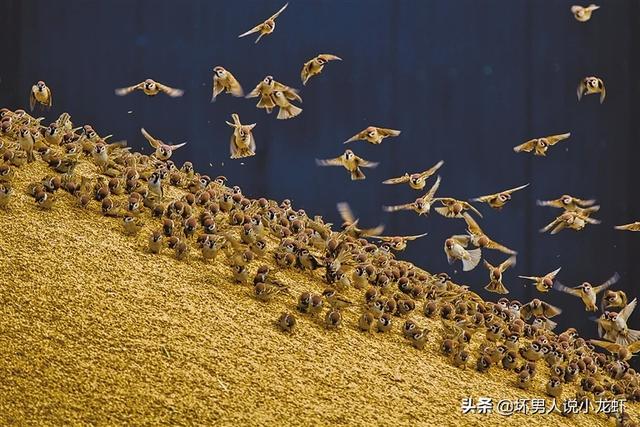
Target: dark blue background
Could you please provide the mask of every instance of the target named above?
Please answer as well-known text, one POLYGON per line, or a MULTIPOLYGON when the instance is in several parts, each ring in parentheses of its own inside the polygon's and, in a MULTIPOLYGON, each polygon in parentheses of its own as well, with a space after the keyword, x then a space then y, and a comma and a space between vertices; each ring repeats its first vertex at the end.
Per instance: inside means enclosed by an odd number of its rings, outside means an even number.
MULTIPOLYGON (((404 257, 433 272, 447 271, 486 297, 487 271, 481 266, 471 273, 457 273, 446 262, 442 247, 444 238, 464 231, 463 223, 433 214, 427 219, 408 212, 386 214, 380 206, 408 202, 420 195, 405 186, 381 186, 381 180, 410 171, 419 171, 444 158, 440 194, 465 199, 527 183, 532 184, 499 214, 479 205, 486 217, 480 223, 489 235, 520 252, 516 268, 505 275, 511 297, 526 301, 538 294, 515 274, 543 274, 562 265, 561 280, 572 287, 585 280, 600 283, 617 270, 623 276, 619 286, 633 296, 640 269, 636 256, 640 247, 640 235, 612 230, 614 225, 640 219, 637 190, 639 65, 638 58, 639 1, 604 1, 587 24, 575 21, 569 10, 574 1, 486 1, 294 0, 278 19, 276 31, 255 46, 252 36, 240 40, 236 36, 273 14, 285 1, 1 1, 0 18, 0 105, 12 108, 27 107, 29 87, 39 79, 45 80, 53 90, 54 106, 46 120, 68 110, 77 125, 90 123, 102 134, 112 133, 137 149, 150 150, 138 130, 142 126, 165 141, 189 143, 175 154, 175 161, 193 160, 199 170, 213 176, 224 174, 249 195, 293 199, 294 205, 337 222, 336 202, 349 201, 364 226, 385 222, 388 234, 415 234, 429 231, 429 236, 410 245, 404 257), (302 63, 319 53, 334 53, 345 60, 330 64, 302 90, 304 113, 295 119, 282 122, 254 107, 256 101, 223 96, 210 105, 212 67, 221 64, 233 72, 248 93, 267 73, 289 86, 302 88, 299 78, 302 63), (565 231, 553 237, 536 231, 560 212, 535 206, 535 200, 555 198, 565 193, 599 200, 603 224, 579 232, 565 231), (367 181, 352 183, 343 169, 315 167, 314 158, 336 157, 345 149, 341 142, 370 124, 401 129, 403 134, 376 147, 359 142, 351 146, 361 157, 382 163, 376 170, 367 170, 367 181), (245 123, 256 122, 257 156, 242 160, 229 160, 228 141, 231 130, 224 122, 236 111, 245 123), (139 93, 116 98, 114 88, 136 83, 148 77, 187 90, 183 99, 149 98, 139 93), (530 138, 571 131, 571 139, 551 149, 547 159, 512 152, 512 147, 530 138), (602 106, 594 95, 577 102, 575 92, 579 80, 589 74, 604 78, 608 97, 602 106)), ((562 326, 579 323, 585 335, 595 336, 595 328, 577 299, 553 291, 544 298, 566 310, 559 318, 562 326)), ((485 254, 494 265, 504 259, 500 253, 489 251, 485 254)))

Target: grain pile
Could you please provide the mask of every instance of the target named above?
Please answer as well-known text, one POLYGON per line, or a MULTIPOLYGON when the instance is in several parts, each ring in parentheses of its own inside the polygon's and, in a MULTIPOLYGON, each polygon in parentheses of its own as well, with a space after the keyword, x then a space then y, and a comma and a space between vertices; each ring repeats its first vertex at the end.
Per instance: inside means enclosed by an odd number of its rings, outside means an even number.
MULTIPOLYGON (((138 237, 124 236, 120 220, 100 215, 98 202, 92 201, 88 209, 81 209, 68 193, 61 194, 51 211, 40 210, 27 193, 27 186, 52 172, 43 162, 37 161, 17 169, 13 181, 15 193, 9 209, 0 213, 0 425, 118 424, 313 425, 469 425, 588 426, 609 425, 602 415, 577 415, 570 419, 557 415, 461 415, 462 398, 485 396, 497 399, 544 398, 544 383, 550 376, 543 362, 530 392, 514 387, 515 375, 495 366, 486 374, 454 368, 438 352, 440 323, 415 314, 418 323, 431 329, 426 348, 420 352, 406 343, 396 323, 393 333, 369 335, 356 330, 359 308, 346 308, 344 326, 335 332, 325 329, 320 320, 298 315, 298 328, 292 336, 278 331, 274 323, 282 311, 295 312, 295 297, 279 298, 264 304, 252 298, 248 287, 231 283, 231 269, 222 262, 205 264, 198 254, 181 263, 167 252, 155 256, 145 251, 148 234, 159 222, 149 220, 138 237)), ((290 270, 278 274, 296 296, 306 290, 321 293, 324 283, 312 274, 290 270)), ((94 176, 96 167, 84 160, 75 171, 94 176)), ((575 396, 575 386, 565 386, 564 397, 575 396)), ((639 405, 627 403, 628 411, 636 418, 639 405)), ((356 300, 360 294, 346 294, 356 300)))

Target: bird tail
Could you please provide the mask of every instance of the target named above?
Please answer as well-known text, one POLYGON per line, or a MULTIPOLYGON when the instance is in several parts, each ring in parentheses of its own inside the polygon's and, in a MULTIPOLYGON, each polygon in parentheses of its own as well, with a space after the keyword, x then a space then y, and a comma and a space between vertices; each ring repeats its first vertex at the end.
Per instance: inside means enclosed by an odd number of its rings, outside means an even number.
POLYGON ((351 180, 362 180, 366 178, 365 175, 360 168, 356 168, 355 170, 351 172, 351 180))
POLYGON ((463 271, 468 271, 472 270, 477 266, 481 259, 482 254, 481 253, 481 248, 476 248, 478 249, 468 250, 469 258, 467 259, 462 258, 463 267, 463 271))
POLYGON ((490 292, 492 292, 500 294, 508 294, 509 292, 504 285, 504 284, 498 281, 492 281, 487 285, 486 285, 484 289, 490 292))
POLYGON ((618 334, 616 339, 616 343, 625 346, 627 346, 639 340, 640 340, 640 330, 629 329, 623 334, 618 334))
POLYGON ((294 105, 291 104, 285 107, 280 107, 280 109, 278 113, 277 119, 289 119, 294 117, 298 115, 302 112, 302 109, 294 105))

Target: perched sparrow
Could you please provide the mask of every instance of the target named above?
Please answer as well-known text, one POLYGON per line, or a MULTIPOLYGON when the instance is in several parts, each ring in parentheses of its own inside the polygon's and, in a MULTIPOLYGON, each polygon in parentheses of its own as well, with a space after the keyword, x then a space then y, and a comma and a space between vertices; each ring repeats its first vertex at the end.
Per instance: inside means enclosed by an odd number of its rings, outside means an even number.
POLYGON ((55 199, 54 195, 46 192, 47 191, 38 191, 34 196, 35 201, 41 209, 50 210, 53 206, 55 199))
POLYGON ((263 22, 259 24, 250 30, 238 36, 239 38, 258 32, 260 33, 258 37, 254 43, 258 43, 261 38, 265 35, 271 34, 274 30, 276 25, 275 20, 287 7, 289 3, 286 3, 280 10, 263 22))
POLYGON ((530 280, 534 282, 537 290, 544 293, 548 292, 553 286, 553 283, 557 274, 561 271, 561 267, 543 276, 517 276, 520 278, 530 280))
POLYGON ((44 81, 39 81, 32 86, 30 94, 30 109, 32 112, 38 102, 41 105, 46 108, 50 108, 52 105, 52 94, 50 88, 46 85, 44 81))
POLYGON ((123 88, 119 88, 115 90, 115 94, 119 96, 124 96, 129 94, 136 90, 142 90, 146 95, 150 96, 154 96, 161 92, 165 93, 171 97, 180 97, 184 94, 184 90, 172 88, 155 81, 151 79, 146 79, 146 80, 135 85, 123 88))
POLYGON ((327 313, 325 317, 325 326, 329 329, 335 329, 339 328, 342 322, 342 315, 338 308, 331 308, 327 313))
POLYGON ((265 302, 269 301, 272 297, 281 293, 288 293, 288 289, 283 285, 277 285, 270 283, 258 282, 254 283, 253 290, 253 295, 259 300, 265 302))
POLYGON ((535 156, 546 156, 546 153, 549 147, 557 144, 557 143, 570 137, 570 133, 561 134, 537 138, 532 139, 524 143, 513 148, 514 152, 532 152, 533 150, 535 156))
POLYGON ((164 236, 161 231, 157 230, 153 232, 149 237, 148 244, 148 248, 150 253, 157 254, 161 251, 163 244, 163 240, 164 236))
POLYGON ((465 249, 465 244, 459 240, 454 236, 445 240, 444 249, 449 264, 453 264, 454 260, 461 260, 463 265, 463 271, 469 271, 474 269, 480 261, 482 255, 480 248, 469 250, 465 249))
POLYGON ((211 102, 214 102, 217 96, 224 91, 236 97, 240 97, 244 96, 243 89, 235 77, 227 70, 221 66, 216 66, 213 70, 213 85, 211 102))
POLYGON ((273 92, 273 98, 274 102, 279 108, 277 119, 289 119, 295 117, 301 113, 302 109, 292 104, 289 100, 284 92, 277 90, 273 92))
POLYGON ((163 161, 168 160, 171 156, 174 150, 175 150, 187 144, 185 143, 170 145, 166 144, 162 141, 153 137, 143 128, 141 128, 142 135, 146 138, 149 143, 155 150, 154 154, 157 159, 163 161))
POLYGON ((512 197, 511 194, 515 192, 523 189, 529 186, 529 184, 525 184, 525 185, 502 191, 498 193, 482 196, 477 198, 469 199, 472 201, 486 203, 492 208, 498 210, 502 209, 508 201, 510 201, 512 197))
POLYGON ((142 228, 144 224, 142 221, 132 216, 127 215, 123 217, 123 225, 125 233, 129 235, 134 235, 138 233, 142 228))
POLYGON ((277 323, 280 329, 285 332, 292 333, 295 328, 297 323, 295 318, 291 313, 283 312, 279 318, 277 323))
POLYGON ((634 231, 635 232, 640 231, 640 221, 638 221, 628 224, 615 226, 614 228, 618 230, 630 231, 634 231))
POLYGON ((378 332, 386 332, 390 330, 392 326, 392 319, 390 314, 388 313, 383 313, 377 320, 376 327, 378 332))
POLYGON ((558 377, 552 376, 546 385, 546 393, 550 396, 556 398, 560 398, 562 394, 562 390, 563 388, 562 383, 558 377))
POLYGON ((499 251, 508 255, 517 255, 517 252, 508 248, 503 245, 496 242, 487 236, 472 217, 466 212, 462 214, 467 226, 468 235, 457 235, 453 237, 466 248, 470 244, 476 247, 490 249, 499 251))
POLYGON ((417 329, 408 334, 408 338, 414 348, 422 350, 426 343, 428 331, 427 329, 417 329))
POLYGON ((571 12, 574 16, 576 20, 580 22, 584 22, 588 21, 591 17, 592 12, 600 8, 601 7, 594 4, 590 4, 590 5, 585 7, 577 5, 573 5, 571 8, 571 12))
POLYGON ((256 124, 245 125, 241 124, 238 114, 232 113, 233 123, 226 122, 230 127, 235 128, 230 140, 230 154, 232 159, 248 157, 255 155, 256 146, 252 131, 256 124))
POLYGON ((303 64, 301 75, 301 79, 304 86, 311 77, 321 73, 324 67, 329 61, 338 60, 343 60, 337 56, 330 54, 320 54, 303 64))
POLYGON ((377 320, 371 312, 365 311, 359 319, 358 324, 359 329, 366 332, 372 332, 375 324, 377 324, 377 320))
POLYGON ((432 176, 441 168, 444 163, 445 162, 441 160, 430 168, 422 172, 410 174, 406 173, 402 176, 385 180, 382 184, 397 184, 408 183, 411 188, 417 190, 421 190, 425 187, 427 179, 432 176))
POLYGON ((593 76, 589 76, 584 78, 579 84, 577 90, 577 95, 579 102, 583 95, 587 95, 599 93, 600 95, 600 103, 602 104, 605 98, 606 94, 606 90, 602 79, 593 76))
POLYGON ((562 312, 562 310, 552 305, 540 300, 536 298, 528 303, 523 305, 520 309, 520 315, 524 320, 528 320, 532 317, 539 317, 543 316, 546 318, 550 318, 554 317, 562 312))
POLYGON ((454 366, 462 369, 466 369, 467 365, 468 364, 470 355, 468 351, 460 349, 454 353, 453 357, 451 361, 454 366))
POLYGON ((579 287, 571 288, 565 286, 556 280, 554 284, 554 288, 562 292, 581 298, 585 306, 585 311, 597 311, 596 300, 597 294, 614 284, 617 283, 620 277, 617 272, 615 274, 601 285, 594 287, 588 282, 583 282, 579 287))
POLYGON ((13 193, 13 191, 11 187, 7 184, 0 183, 0 209, 6 209, 13 193))
POLYGON ((412 210, 420 215, 427 214, 430 212, 431 206, 434 200, 434 196, 440 185, 441 179, 439 175, 436 181, 429 191, 423 196, 415 200, 414 202, 402 205, 388 206, 383 206, 383 210, 387 212, 393 212, 401 210, 412 210))
POLYGON ((162 184, 162 175, 158 172, 153 172, 148 180, 148 190, 151 195, 155 197, 159 200, 162 200, 164 194, 162 184))
POLYGON ((26 152, 27 156, 27 161, 32 162, 35 160, 34 149, 36 142, 34 136, 30 130, 26 127, 22 127, 18 133, 18 141, 22 150, 26 152))
POLYGON ((373 126, 369 126, 344 142, 346 144, 350 142, 361 140, 366 141, 372 144, 376 145, 381 143, 384 138, 391 137, 395 137, 400 135, 401 131, 397 130, 390 129, 377 127, 373 126))
POLYGON ((362 229, 358 227, 359 219, 356 219, 348 203, 342 202, 337 204, 337 209, 343 221, 343 229, 345 234, 353 236, 357 238, 378 235, 382 233, 385 227, 381 224, 374 228, 368 229, 362 229))
POLYGON ((502 282, 502 273, 507 269, 515 265, 516 261, 515 255, 506 260, 496 267, 484 260, 484 265, 489 271, 489 275, 490 281, 488 285, 486 285, 484 289, 490 292, 494 292, 500 294, 505 294, 509 293, 509 292, 502 282))

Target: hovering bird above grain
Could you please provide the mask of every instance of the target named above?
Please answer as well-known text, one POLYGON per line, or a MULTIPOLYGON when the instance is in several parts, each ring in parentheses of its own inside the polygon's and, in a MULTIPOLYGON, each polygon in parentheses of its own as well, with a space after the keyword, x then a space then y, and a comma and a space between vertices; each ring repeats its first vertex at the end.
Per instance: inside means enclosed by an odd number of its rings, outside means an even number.
POLYGON ((463 265, 463 271, 469 271, 474 269, 480 261, 482 256, 480 248, 468 250, 464 247, 468 244, 465 240, 459 240, 456 235, 445 240, 444 249, 449 264, 453 264, 456 260, 460 260, 463 265))
POLYGON ((538 206, 542 206, 558 208, 564 209, 566 211, 579 211, 579 210, 591 207, 596 203, 596 199, 582 199, 566 194, 565 194, 554 200, 537 200, 536 203, 538 206))
POLYGON ((399 184, 408 183, 411 188, 417 190, 421 190, 424 188, 429 177, 433 176, 442 166, 445 162, 442 159, 430 168, 422 172, 410 174, 406 173, 400 177, 392 178, 383 181, 383 184, 388 184, 392 185, 399 184))
POLYGON ((359 219, 356 218, 347 202, 342 202, 337 204, 337 209, 343 221, 342 227, 345 234, 357 237, 367 237, 379 235, 384 231, 385 226, 381 224, 374 228, 366 229, 362 229, 358 227, 359 219))
POLYGON ((224 91, 229 94, 236 97, 241 97, 245 95, 240 84, 233 74, 220 65, 213 68, 213 74, 212 95, 211 102, 214 102, 217 96, 224 91))
POLYGON ((467 212, 462 215, 467 225, 467 235, 461 235, 453 236, 466 247, 469 243, 479 248, 485 248, 499 251, 509 255, 517 255, 517 252, 508 248, 503 245, 496 242, 487 236, 478 224, 467 212))
POLYGON ((573 5, 571 8, 571 11, 574 16, 574 18, 580 22, 586 22, 591 18, 592 12, 600 8, 600 6, 593 4, 589 4, 591 5, 585 7, 577 5, 573 5))
POLYGON ((337 60, 342 61, 340 57, 330 54, 320 54, 305 63, 304 64, 301 71, 301 78, 303 85, 306 85, 307 81, 312 77, 321 73, 324 67, 329 61, 333 61, 337 60))
POLYGON ((563 285, 563 284, 556 280, 554 284, 554 289, 581 298, 585 306, 585 311, 597 311, 597 307, 596 302, 597 294, 605 290, 619 281, 620 277, 618 273, 614 273, 609 279, 600 285, 595 287, 588 282, 584 282, 579 286, 572 288, 563 285))
POLYGON ((277 90, 272 95, 275 103, 279 108, 277 119, 282 119, 280 120, 289 119, 298 116, 302 112, 302 108, 297 107, 291 103, 284 92, 277 90))
POLYGON ((172 145, 166 144, 162 141, 155 138, 151 135, 143 128, 141 128, 142 135, 146 138, 149 143, 155 150, 154 156, 159 160, 164 161, 168 160, 171 156, 174 150, 175 150, 187 144, 185 143, 176 144, 172 145))
POLYGON ((240 121, 239 115, 235 113, 232 114, 233 123, 225 122, 234 129, 234 131, 230 139, 230 154, 232 159, 248 157, 255 155, 256 146, 254 138, 251 130, 256 126, 256 123, 248 125, 243 125, 240 121))
POLYGON ((588 224, 600 224, 601 220, 594 219, 575 211, 567 211, 557 217, 550 223, 538 231, 542 233, 550 231, 550 234, 554 235, 567 227, 576 231, 581 231, 588 224))
POLYGON ((382 241, 388 244, 393 250, 398 251, 403 251, 406 247, 408 241, 412 241, 425 236, 429 233, 425 233, 420 234, 416 235, 402 236, 371 236, 374 238, 382 241))
POLYGON ((160 93, 164 93, 171 97, 180 97, 184 94, 183 90, 170 87, 150 79, 146 79, 146 80, 137 84, 132 86, 115 89, 115 94, 119 96, 125 96, 137 90, 141 90, 148 96, 155 96, 160 93))
POLYGON ((269 113, 277 106, 276 101, 273 95, 277 91, 282 92, 285 98, 292 101, 302 102, 302 98, 298 94, 298 90, 285 85, 274 80, 273 76, 267 75, 245 98, 254 98, 258 97, 260 98, 256 106, 257 108, 264 109, 269 113))
POLYGON ((606 89, 604 83, 602 79, 594 76, 589 76, 581 80, 577 88, 577 97, 579 102, 583 95, 600 94, 600 104, 602 104, 606 96, 606 89))
POLYGON ((362 172, 361 167, 370 168, 374 168, 378 166, 379 162, 371 162, 361 158, 354 154, 352 150, 347 149, 340 157, 329 159, 315 159, 318 166, 342 166, 350 172, 351 180, 362 180, 366 178, 365 174, 362 172))
POLYGON ((561 267, 543 276, 518 276, 519 278, 529 280, 534 282, 536 289, 540 292, 545 293, 552 289, 555 278, 560 271, 561 267))
POLYGON ((635 232, 640 231, 640 221, 637 221, 632 223, 621 225, 620 225, 613 227, 617 230, 630 231, 635 232))
POLYGON ((434 198, 434 202, 439 202, 443 206, 434 208, 435 211, 441 215, 448 218, 462 218, 464 213, 467 211, 471 211, 480 217, 483 215, 472 205, 466 201, 458 200, 454 198, 446 197, 439 197, 435 199, 434 198))
POLYGON ((395 212, 401 210, 412 210, 420 215, 428 214, 434 201, 434 196, 440 185, 441 180, 440 176, 438 176, 435 183, 427 193, 423 196, 410 203, 400 205, 390 206, 383 206, 383 210, 387 212, 395 212))
POLYGON ((39 81, 32 86, 30 93, 30 110, 33 111, 36 105, 39 104, 46 108, 50 108, 52 105, 52 93, 49 87, 45 83, 44 81, 39 81))
POLYGON ((487 203, 490 207, 497 210, 501 210, 512 198, 512 194, 517 191, 519 191, 529 186, 529 183, 521 186, 506 190, 496 193, 478 197, 476 198, 470 199, 470 201, 483 203, 487 203))
POLYGON ((239 35, 238 38, 241 38, 254 33, 258 32, 260 33, 258 37, 255 41, 257 44, 263 36, 270 34, 275 30, 276 24, 275 19, 287 8, 288 4, 287 2, 280 10, 263 22, 254 27, 246 32, 239 35))
POLYGON ((486 285, 484 289, 490 292, 501 294, 508 294, 509 292, 505 285, 503 283, 503 279, 502 275, 507 269, 513 267, 516 263, 516 256, 512 256, 497 266, 494 266, 487 261, 483 260, 486 268, 488 269, 490 282, 486 285))
POLYGON ((553 135, 544 137, 536 138, 529 140, 524 143, 513 148, 515 152, 533 152, 535 156, 546 156, 546 153, 549 147, 556 145, 557 143, 570 137, 571 133, 565 133, 563 134, 553 135))
POLYGON ((344 144, 350 143, 350 142, 362 140, 375 145, 380 144, 385 138, 392 137, 396 137, 400 135, 401 131, 392 129, 370 126, 365 129, 361 131, 344 142, 344 144))

